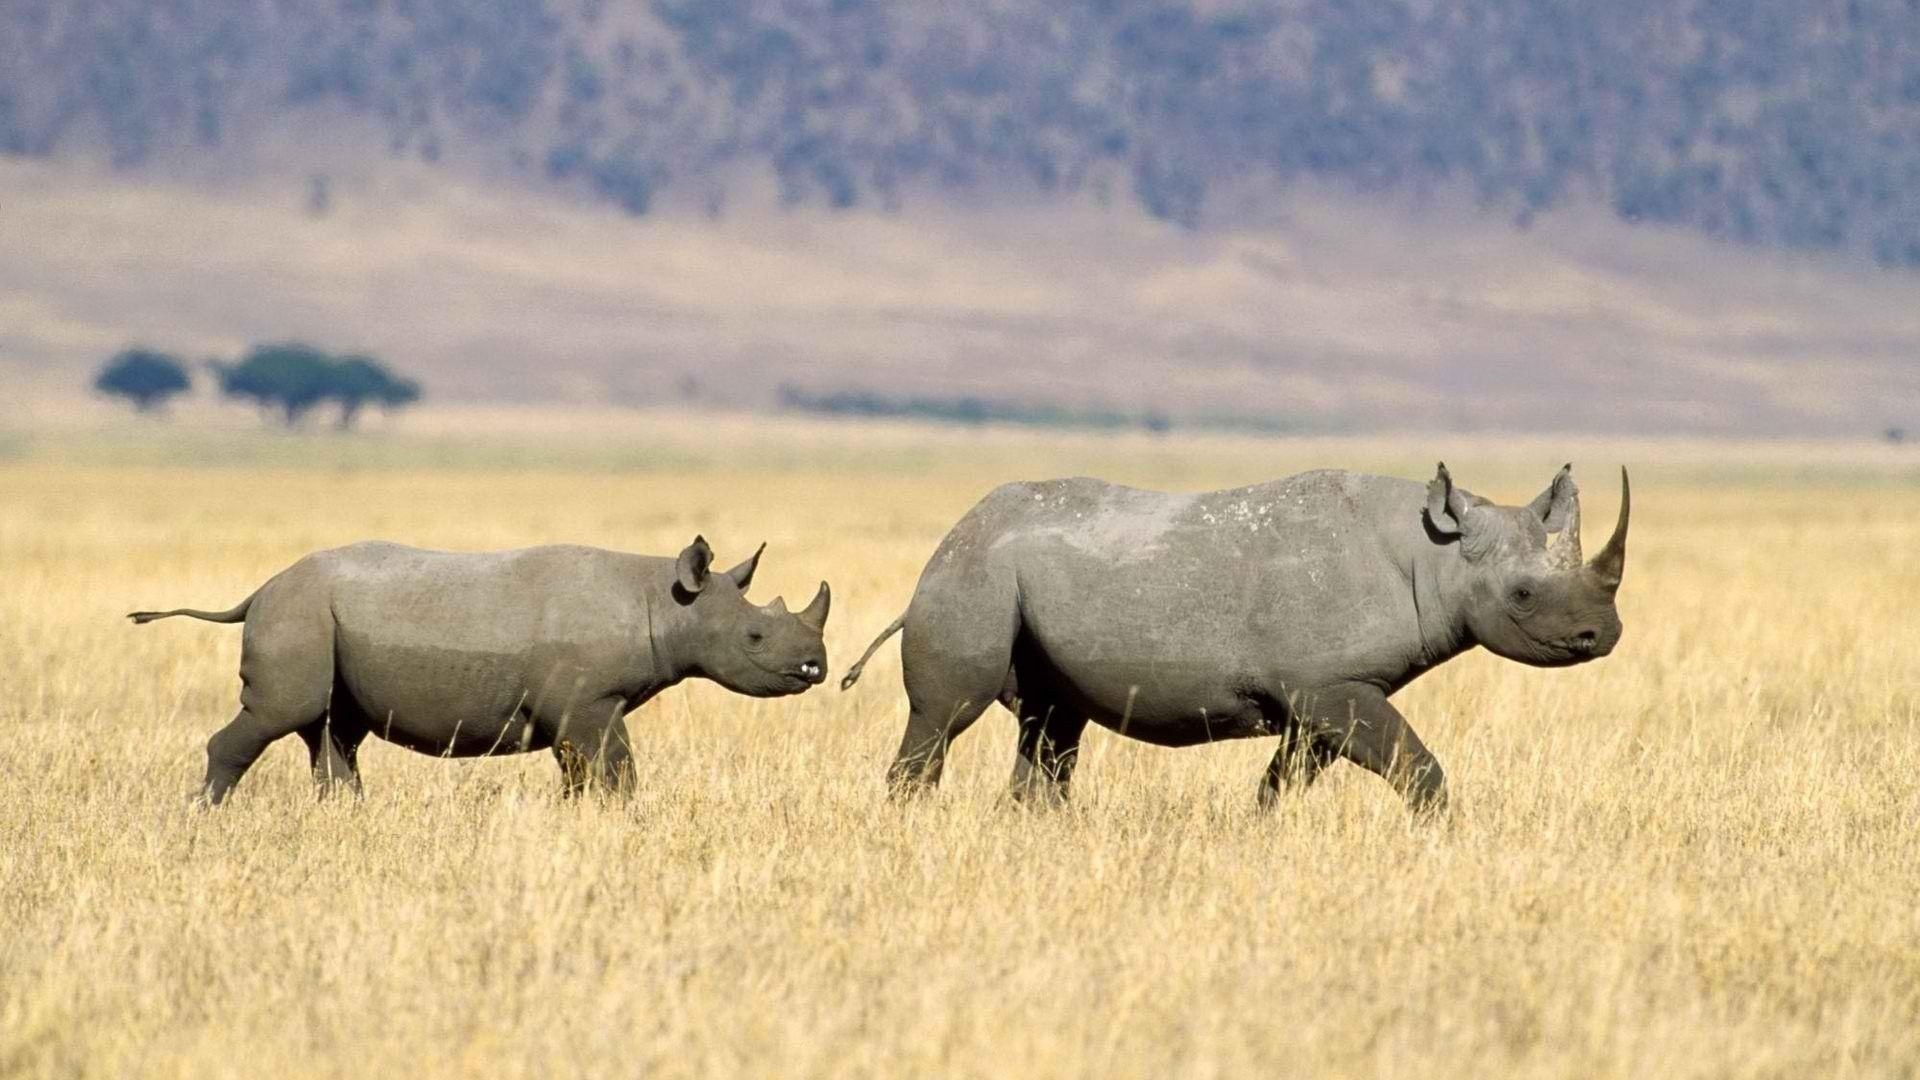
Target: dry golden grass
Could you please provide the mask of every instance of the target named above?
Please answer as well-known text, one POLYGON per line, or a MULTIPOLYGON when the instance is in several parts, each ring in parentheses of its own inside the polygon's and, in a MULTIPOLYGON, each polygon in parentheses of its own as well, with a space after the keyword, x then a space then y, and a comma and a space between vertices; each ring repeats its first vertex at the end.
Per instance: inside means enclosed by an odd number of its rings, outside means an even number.
POLYGON ((822 575, 836 587, 828 641, 836 671, 905 603, 922 560, 959 511, 1000 478, 1081 471, 1177 487, 1215 486, 1331 463, 1423 473, 1441 448, 1462 482, 1507 501, 1530 496, 1562 458, 1554 450, 857 433, 819 426, 756 433, 730 422, 713 445, 687 426, 514 472, 470 438, 471 459, 444 456, 441 443, 262 439, 219 462, 140 467, 173 444, 141 435, 102 456, 22 437, 0 470, 0 919, 0 1075, 205 1076, 900 1075, 1913 1076, 1920 1059, 1920 492, 1912 462, 1855 467, 1835 451, 1803 482, 1790 452, 1640 446, 1582 449, 1592 532, 1611 519, 1610 458, 1627 457, 1640 486, 1618 654, 1576 671, 1538 671, 1470 655, 1412 686, 1398 700, 1449 769, 1459 807, 1449 826, 1415 827, 1385 784, 1348 766, 1264 818, 1252 808, 1266 741, 1168 752, 1091 732, 1072 808, 1033 814, 1006 805, 1012 724, 991 717, 959 744, 938 799, 890 806, 879 782, 904 718, 892 645, 856 690, 757 703, 698 685, 668 693, 634 718, 641 791, 631 802, 561 801, 547 756, 451 764, 370 743, 365 799, 314 800, 297 739, 273 748, 220 812, 190 810, 206 737, 233 713, 238 633, 182 622, 135 630, 119 617, 135 605, 228 604, 306 550, 371 535, 466 549, 566 540, 665 553, 702 530, 726 557, 772 541, 756 597, 804 596, 822 575))

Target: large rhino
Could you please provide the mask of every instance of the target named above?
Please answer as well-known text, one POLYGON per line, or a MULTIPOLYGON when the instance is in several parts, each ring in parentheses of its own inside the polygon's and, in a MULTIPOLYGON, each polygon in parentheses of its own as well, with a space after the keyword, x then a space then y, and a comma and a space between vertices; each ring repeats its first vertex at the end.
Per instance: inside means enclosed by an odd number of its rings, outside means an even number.
POLYGON ((937 785, 948 745, 997 700, 1020 720, 1013 788, 1017 796, 1065 797, 1087 721, 1166 747, 1272 734, 1283 736, 1260 791, 1262 805, 1341 757, 1389 779, 1417 812, 1445 807, 1443 769, 1387 698, 1425 671, 1478 645, 1510 659, 1541 666, 1571 665, 1608 655, 1622 632, 1613 601, 1624 569, 1630 494, 1625 470, 1614 536, 1589 564, 1580 555, 1578 494, 1568 466, 1526 507, 1501 507, 1457 487, 1443 463, 1430 483, 1322 470, 1243 488, 1200 494, 1159 494, 1085 478, 1002 485, 952 528, 925 568, 909 607, 868 649, 841 682, 850 688, 877 647, 899 630, 910 715, 888 782, 897 793, 937 785))
POLYGON ((744 599, 765 546, 733 570, 714 572, 709 544, 698 536, 676 559, 635 555, 578 546, 550 546, 498 553, 454 554, 372 541, 309 555, 274 577, 230 611, 135 612, 136 624, 180 614, 218 623, 244 622, 240 714, 209 741, 204 799, 218 804, 271 742, 298 733, 310 751, 315 781, 360 786, 356 750, 369 733, 423 753, 459 758, 552 749, 569 793, 591 784, 625 792, 634 778, 624 717, 662 690, 690 677, 706 677, 736 692, 761 697, 797 694, 823 681, 826 669, 822 633, 831 602, 826 581, 806 610, 791 614, 780 599, 760 608, 744 599))

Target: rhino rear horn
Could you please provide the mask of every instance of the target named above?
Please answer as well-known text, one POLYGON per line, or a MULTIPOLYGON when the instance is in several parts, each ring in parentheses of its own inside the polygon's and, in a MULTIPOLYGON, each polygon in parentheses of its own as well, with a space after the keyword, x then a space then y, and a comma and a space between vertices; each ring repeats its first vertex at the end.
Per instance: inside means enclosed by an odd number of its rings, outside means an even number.
POLYGON ((1614 532, 1603 549, 1589 562, 1589 569, 1607 589, 1617 589, 1622 579, 1629 526, 1631 497, 1627 469, 1621 468, 1622 492, 1619 513, 1614 532))
POLYGON ((823 630, 828 616, 831 600, 828 582, 822 581, 815 598, 807 608, 796 614, 799 619, 817 632, 823 630))

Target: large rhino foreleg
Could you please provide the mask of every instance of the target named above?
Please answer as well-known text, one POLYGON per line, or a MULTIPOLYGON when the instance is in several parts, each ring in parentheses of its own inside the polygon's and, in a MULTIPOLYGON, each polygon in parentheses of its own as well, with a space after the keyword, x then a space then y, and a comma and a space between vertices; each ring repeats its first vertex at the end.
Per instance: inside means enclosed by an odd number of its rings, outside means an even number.
POLYGON ((1263 810, 1272 807, 1283 790, 1301 790, 1311 785, 1325 768, 1340 756, 1336 745, 1325 739, 1318 739, 1295 719, 1284 734, 1268 767, 1258 795, 1258 804, 1263 810))
POLYGON ((1315 741, 1332 746, 1342 757, 1388 780, 1417 814, 1444 811, 1448 800, 1443 769, 1407 722, 1379 689, 1365 684, 1332 688, 1301 697, 1301 724, 1315 741))

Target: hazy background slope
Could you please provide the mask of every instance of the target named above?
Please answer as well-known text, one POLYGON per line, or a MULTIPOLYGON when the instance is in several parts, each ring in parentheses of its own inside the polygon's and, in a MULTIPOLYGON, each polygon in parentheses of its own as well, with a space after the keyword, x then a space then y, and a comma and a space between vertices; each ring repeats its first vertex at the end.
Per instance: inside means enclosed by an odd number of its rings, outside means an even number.
POLYGON ((1834 260, 1762 254, 1582 215, 1557 215, 1521 234, 1433 206, 1426 212, 1330 195, 1295 196, 1266 227, 1191 232, 1124 210, 1069 206, 901 215, 817 209, 635 219, 502 187, 452 183, 418 168, 342 187, 326 217, 308 216, 287 187, 232 189, 0 166, 0 227, 17 257, 0 258, 0 364, 14 407, 71 408, 93 363, 132 339, 199 356, 235 356, 251 342, 292 337, 387 355, 424 379, 434 400, 770 408, 786 390, 980 397, 1087 409, 1160 410, 1189 428, 1269 424, 1291 431, 1553 431, 1864 436, 1920 419, 1920 293, 1913 278, 1834 260))

